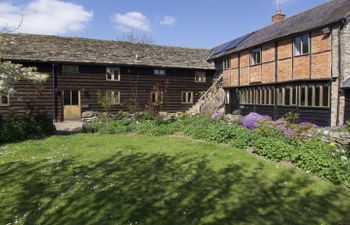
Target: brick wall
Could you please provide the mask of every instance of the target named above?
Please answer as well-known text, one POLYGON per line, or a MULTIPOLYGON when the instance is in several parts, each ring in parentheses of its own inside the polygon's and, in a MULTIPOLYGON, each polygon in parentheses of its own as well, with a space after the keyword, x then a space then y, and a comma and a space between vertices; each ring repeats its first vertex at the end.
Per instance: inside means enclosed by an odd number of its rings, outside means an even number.
POLYGON ((224 83, 225 87, 232 87, 249 85, 255 83, 271 83, 305 79, 310 79, 331 78, 332 68, 331 34, 324 34, 321 29, 310 33, 311 41, 311 53, 301 56, 293 56, 293 37, 289 37, 278 41, 276 50, 275 42, 270 42, 262 45, 262 62, 260 65, 250 66, 250 50, 245 50, 240 52, 240 56, 236 53, 231 56, 231 70, 225 74, 224 83), (277 81, 275 76, 276 60, 277 62, 277 81), (276 51, 277 49, 277 59, 275 59, 276 51))

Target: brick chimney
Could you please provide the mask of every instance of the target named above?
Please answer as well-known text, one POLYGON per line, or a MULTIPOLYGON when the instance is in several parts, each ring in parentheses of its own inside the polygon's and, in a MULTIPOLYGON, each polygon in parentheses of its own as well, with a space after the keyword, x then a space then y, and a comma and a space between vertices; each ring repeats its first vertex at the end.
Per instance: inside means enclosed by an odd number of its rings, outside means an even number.
POLYGON ((272 17, 272 22, 275 23, 283 20, 284 18, 285 20, 286 15, 282 13, 282 12, 281 10, 277 10, 275 15, 273 16, 272 17))

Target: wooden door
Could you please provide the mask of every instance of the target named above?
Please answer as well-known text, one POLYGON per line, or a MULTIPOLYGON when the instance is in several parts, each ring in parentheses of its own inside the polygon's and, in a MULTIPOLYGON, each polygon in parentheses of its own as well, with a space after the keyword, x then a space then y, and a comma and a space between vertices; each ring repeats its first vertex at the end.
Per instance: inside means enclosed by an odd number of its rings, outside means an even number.
POLYGON ((78 90, 64 90, 63 92, 63 96, 64 120, 80 120, 81 118, 81 102, 80 91, 78 90))

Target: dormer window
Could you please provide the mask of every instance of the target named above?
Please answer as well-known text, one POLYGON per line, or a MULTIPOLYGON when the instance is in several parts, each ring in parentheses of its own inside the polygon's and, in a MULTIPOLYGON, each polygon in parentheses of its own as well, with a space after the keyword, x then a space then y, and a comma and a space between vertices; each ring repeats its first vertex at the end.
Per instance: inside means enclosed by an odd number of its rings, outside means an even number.
POLYGON ((63 65, 62 68, 62 72, 67 73, 79 73, 79 66, 77 65, 63 65))
POLYGON ((166 70, 164 69, 154 69, 154 75, 163 76, 167 75, 166 74, 166 70))
POLYGON ((255 65, 263 63, 262 62, 262 49, 260 48, 255 48, 257 49, 253 49, 251 52, 251 65, 255 65))
POLYGON ((310 53, 310 37, 308 33, 307 35, 305 35, 294 38, 294 55, 296 56, 308 54, 310 53))
POLYGON ((106 80, 109 81, 120 81, 120 68, 116 67, 107 67, 106 70, 106 80))

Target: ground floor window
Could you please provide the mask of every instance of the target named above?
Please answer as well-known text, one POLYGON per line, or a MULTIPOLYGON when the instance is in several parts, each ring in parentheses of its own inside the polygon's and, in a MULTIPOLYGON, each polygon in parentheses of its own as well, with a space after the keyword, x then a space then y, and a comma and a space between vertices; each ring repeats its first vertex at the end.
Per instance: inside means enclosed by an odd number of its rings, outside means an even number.
POLYGON ((193 103, 193 92, 184 91, 183 93, 182 91, 182 103, 189 104, 193 103))
POLYGON ((120 104, 120 91, 106 91, 106 97, 109 98, 110 101, 112 105, 115 105, 120 104))
POLYGON ((9 95, 0 95, 0 106, 9 106, 10 102, 9 99, 9 95))
POLYGON ((154 104, 163 104, 163 100, 164 96, 163 92, 152 91, 151 94, 151 102, 154 104))
POLYGON ((230 104, 230 99, 231 91, 230 90, 226 90, 225 100, 225 104, 230 104))
POLYGON ((280 86, 276 88, 276 89, 272 86, 248 88, 244 88, 240 89, 240 104, 270 105, 274 105, 275 94, 275 90, 277 94, 277 105, 284 106, 293 106, 320 107, 329 107, 330 89, 328 84, 312 84, 308 85, 292 85, 280 86))
POLYGON ((245 88, 240 90, 240 100, 241 104, 247 104, 266 105, 273 105, 274 103, 274 92, 273 87, 260 87, 258 88, 245 88))

